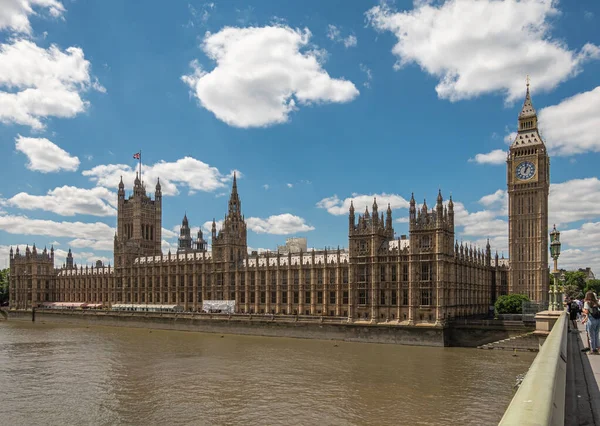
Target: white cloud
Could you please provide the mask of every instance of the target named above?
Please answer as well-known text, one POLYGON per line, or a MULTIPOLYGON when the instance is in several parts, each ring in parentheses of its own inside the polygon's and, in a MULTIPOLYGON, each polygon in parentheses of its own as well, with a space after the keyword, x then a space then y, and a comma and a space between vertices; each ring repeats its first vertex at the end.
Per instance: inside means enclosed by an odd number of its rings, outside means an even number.
MULTIPOLYGON (((597 177, 590 178, 574 179, 560 183, 550 184, 549 201, 549 223, 559 225, 598 218, 600 215, 600 181, 597 177)), ((489 212, 497 216, 508 216, 508 198, 506 190, 498 189, 495 193, 482 197, 479 201, 482 205, 494 210, 489 212)))
POLYGON ((48 191, 47 195, 32 195, 22 192, 5 201, 6 204, 23 209, 30 210, 39 209, 52 212, 64 216, 73 216, 77 214, 84 214, 98 216, 115 216, 117 213, 116 207, 117 195, 103 187, 98 187, 90 189, 86 189, 68 186, 63 186, 48 191))
POLYGON ((292 188, 293 186, 293 184, 291 183, 287 183, 287 185, 285 185, 289 188, 292 188))
POLYGON ((368 195, 354 194, 350 197, 342 200, 336 195, 321 200, 315 205, 319 208, 326 209, 330 214, 338 216, 341 215, 348 215, 351 201, 352 201, 357 214, 361 214, 367 206, 371 210, 374 198, 377 199, 378 206, 380 211, 386 210, 389 203, 392 209, 409 208, 409 202, 399 195, 382 193, 383 194, 374 194, 368 195))
POLYGON ((486 154, 476 154, 475 158, 471 158, 467 161, 471 162, 475 162, 479 164, 492 164, 497 165, 506 163, 506 152, 500 149, 496 149, 486 154))
POLYGON ((362 63, 360 65, 359 63, 360 70, 364 72, 366 75, 366 80, 363 84, 364 87, 369 88, 371 87, 371 82, 373 78, 371 69, 362 63))
POLYGON ((397 223, 409 223, 409 217, 400 217, 402 218, 398 218, 394 221, 397 223))
POLYGON ((561 231, 561 242, 570 246, 578 247, 593 248, 598 249, 599 245, 598 242, 600 239, 600 222, 590 222, 582 224, 578 229, 565 230, 561 231))
POLYGON ((52 17, 57 18, 64 14, 65 9, 61 2, 54 0, 0 0, 0 30, 8 29, 18 33, 31 34, 31 26, 29 20, 29 15, 37 15, 35 9, 47 9, 47 11, 52 17))
POLYGON ((171 243, 165 240, 162 240, 161 245, 161 249, 163 253, 167 254, 170 250, 172 254, 173 254, 177 252, 178 247, 177 243, 171 243))
POLYGON ((106 91, 90 74, 90 62, 84 58, 84 53, 81 48, 71 47, 62 52, 57 45, 52 45, 47 49, 41 48, 31 41, 23 39, 15 39, 6 44, 0 44, 0 87, 6 90, 0 92, 0 122, 25 125, 37 130, 44 129, 43 119, 51 116, 65 118, 72 117, 86 110, 90 102, 82 100, 82 93, 92 89, 102 92, 106 91))
MULTIPOLYGON (((221 173, 218 169, 192 157, 185 157, 173 162, 161 161, 150 166, 142 165, 142 174, 148 190, 153 190, 159 177, 163 195, 175 195, 179 194, 178 186, 186 185, 191 190, 210 192, 227 186, 233 176, 233 171, 226 175, 221 173)), ((126 189, 132 188, 138 167, 122 164, 109 164, 107 165, 100 165, 88 170, 83 171, 82 174, 98 185, 113 188, 117 186, 122 175, 126 189)), ((238 179, 244 176, 236 170, 238 179)))
POLYGON ((353 47, 357 46, 357 38, 355 35, 351 34, 345 37, 341 36, 341 31, 336 25, 329 24, 327 30, 327 37, 331 40, 337 43, 342 43, 346 48, 353 47))
MULTIPOLYGON (((306 232, 314 230, 315 228, 305 223, 305 219, 285 212, 284 214, 274 215, 265 219, 256 217, 252 217, 246 218, 246 222, 248 229, 256 233, 261 234, 286 235, 302 232, 306 232)), ((205 239, 211 235, 212 225, 212 221, 206 221, 202 226, 203 232, 205 232, 205 239)), ((223 224, 223 220, 218 220, 216 223, 217 234, 222 228, 223 224)))
POLYGON ((568 270, 575 270, 579 268, 591 267, 593 271, 597 272, 600 268, 600 249, 596 248, 584 249, 575 248, 563 249, 559 258, 559 268, 564 268, 568 270))
POLYGON ((564 100, 558 104, 541 109, 539 113, 539 124, 546 146, 551 154, 565 156, 589 152, 600 152, 600 139, 597 134, 600 127, 600 85, 591 91, 580 93, 564 100))
POLYGON ((504 141, 505 143, 510 146, 515 141, 517 134, 517 132, 511 132, 506 135, 505 134, 504 141))
POLYGON ((287 235, 311 231, 315 229, 314 227, 306 224, 304 219, 300 217, 287 213, 284 214, 274 215, 264 219, 253 217, 247 218, 246 222, 249 229, 257 233, 262 234, 262 233, 280 235, 287 235))
POLYGON ((500 209, 498 214, 505 216, 508 214, 508 198, 506 190, 498 189, 495 193, 484 196, 478 202, 489 208, 493 208, 500 209))
POLYGON ((174 226, 174 231, 169 230, 165 228, 162 228, 161 235, 162 233, 162 237, 167 238, 173 238, 178 237, 179 233, 179 226, 178 224, 175 228, 174 226), (175 229, 176 227, 176 231, 175 229))
POLYGON ((16 150, 22 152, 28 157, 29 161, 27 168, 34 171, 39 171, 44 173, 51 172, 57 172, 61 170, 72 171, 76 171, 80 163, 78 157, 72 156, 67 152, 46 138, 35 138, 25 137, 18 135, 15 140, 15 144, 16 150))
POLYGON ((449 0, 440 5, 431 5, 426 2, 418 2, 413 10, 402 12, 394 12, 385 4, 373 7, 366 14, 372 26, 381 31, 391 31, 399 40, 391 51, 398 59, 395 69, 413 63, 440 80, 435 90, 440 98, 453 101, 472 98, 485 93, 503 92, 508 102, 523 98, 525 74, 530 74, 537 90, 548 91, 580 72, 582 63, 600 57, 600 47, 587 43, 578 53, 568 49, 563 41, 552 38, 550 20, 560 12, 555 7, 558 2, 550 0, 505 1, 485 0, 449 0))
POLYGON ((266 191, 267 190, 269 189, 269 185, 268 184, 264 184, 263 187, 266 191))
POLYGON ((68 242, 67 245, 74 248, 91 248, 96 250, 109 251, 114 251, 114 239, 94 240, 81 238, 77 238, 68 242))
MULTIPOLYGON (((209 239, 211 237, 212 227, 212 221, 206 221, 202 226, 203 231, 205 236, 205 239, 209 239)), ((217 233, 221 230, 224 221, 222 220, 217 220, 219 221, 215 221, 217 233)))
POLYGON ((549 203, 549 220, 550 224, 563 224, 600 217, 600 180, 596 177, 581 179, 574 179, 561 183, 551 184, 550 188, 549 203))
POLYGON ((193 74, 181 76, 202 106, 215 114, 217 118, 232 126, 244 128, 261 127, 287 122, 290 113, 302 105, 325 102, 347 103, 360 94, 352 82, 342 79, 333 79, 322 67, 323 52, 315 48, 308 50, 311 34, 308 29, 302 31, 279 25, 275 26, 240 28, 227 27, 214 34, 208 33, 202 44, 202 49, 217 65, 211 72, 204 71, 196 60, 192 62, 193 74))
POLYGON ((465 236, 474 237, 478 236, 487 237, 502 237, 507 235, 508 231, 508 221, 497 218, 497 214, 489 210, 484 210, 471 213, 466 209, 463 203, 454 201, 455 225, 463 228, 460 234, 465 236))
POLYGON ((191 16, 187 23, 184 27, 202 27, 206 26, 212 12, 216 7, 215 2, 208 2, 201 5, 199 10, 195 8, 192 4, 188 4, 188 9, 191 16))
POLYGON ((55 237, 66 237, 99 240, 107 240, 113 238, 115 230, 104 223, 98 222, 93 223, 73 222, 59 222, 50 220, 32 219, 25 216, 5 215, 0 215, 0 230, 13 234, 46 236, 55 237))

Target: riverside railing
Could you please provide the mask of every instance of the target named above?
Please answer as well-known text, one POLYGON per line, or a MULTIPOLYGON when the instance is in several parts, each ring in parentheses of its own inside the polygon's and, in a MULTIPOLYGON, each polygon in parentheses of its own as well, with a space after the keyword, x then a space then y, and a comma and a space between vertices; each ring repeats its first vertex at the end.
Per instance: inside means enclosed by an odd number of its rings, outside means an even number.
POLYGON ((564 420, 566 381, 568 328, 567 313, 562 313, 541 348, 499 424, 500 426, 517 425, 521 426, 548 425, 564 425, 564 420))

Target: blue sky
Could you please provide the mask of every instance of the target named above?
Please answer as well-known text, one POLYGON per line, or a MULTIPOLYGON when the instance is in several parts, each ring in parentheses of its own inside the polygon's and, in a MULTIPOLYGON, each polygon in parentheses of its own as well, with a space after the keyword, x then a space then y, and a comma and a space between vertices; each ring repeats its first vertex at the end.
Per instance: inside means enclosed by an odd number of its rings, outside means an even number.
POLYGON ((152 192, 158 175, 163 183, 163 250, 175 247, 177 227, 186 211, 193 227, 224 216, 233 170, 240 172, 239 189, 249 228, 248 244, 255 249, 274 249, 290 236, 306 236, 310 247, 347 246, 347 208, 352 198, 362 211, 377 196, 379 207, 392 203, 396 235, 407 234, 407 201, 413 191, 417 200, 434 201, 439 188, 457 202, 457 238, 481 246, 489 236, 493 247, 507 256, 506 177, 505 157, 524 97, 526 75, 530 75, 533 103, 539 114, 541 131, 551 153, 551 219, 563 232, 562 266, 600 268, 600 181, 598 175, 600 112, 600 4, 596 1, 500 1, 484 0, 367 2, 315 1, 144 2, 144 6, 118 1, 0 0, 0 154, 4 160, 0 175, 0 268, 7 264, 9 245, 55 245, 60 262, 70 246, 79 264, 91 263, 96 257, 111 262, 118 178, 122 175, 130 191, 137 163, 131 156, 141 148, 148 191, 152 192))

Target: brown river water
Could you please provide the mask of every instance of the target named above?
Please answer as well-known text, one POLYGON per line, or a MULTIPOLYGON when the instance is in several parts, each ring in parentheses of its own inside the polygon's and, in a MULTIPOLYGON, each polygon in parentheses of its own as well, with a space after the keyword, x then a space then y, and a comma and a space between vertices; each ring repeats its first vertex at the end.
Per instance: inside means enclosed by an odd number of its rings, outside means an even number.
POLYGON ((0 327, 0 425, 381 425, 496 425, 512 398, 516 376, 526 372, 536 354, 520 353, 515 358, 511 352, 456 348, 437 348, 246 336, 125 328, 3 321, 0 327))

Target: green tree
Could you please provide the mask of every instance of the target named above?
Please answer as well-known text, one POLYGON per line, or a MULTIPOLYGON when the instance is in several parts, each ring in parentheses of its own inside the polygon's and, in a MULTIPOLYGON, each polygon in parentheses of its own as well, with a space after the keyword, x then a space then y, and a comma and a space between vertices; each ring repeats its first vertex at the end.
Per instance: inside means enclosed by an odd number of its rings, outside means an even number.
POLYGON ((591 279, 586 283, 585 292, 590 291, 590 290, 594 292, 598 295, 600 292, 600 280, 598 279, 591 279))
POLYGON ((564 285, 563 290, 565 297, 573 299, 576 298, 582 297, 583 295, 582 291, 577 286, 573 285, 564 285))
POLYGON ((6 269, 0 270, 0 305, 1 305, 9 300, 9 270, 7 267, 6 269))
POLYGON ((582 272, 578 271, 566 271, 565 274, 565 285, 574 285, 578 287, 582 291, 586 288, 586 274, 582 272))
POLYGON ((522 306, 523 302, 527 302, 530 300, 528 296, 523 294, 512 294, 508 295, 503 295, 498 298, 495 303, 495 312, 498 314, 518 314, 522 313, 522 306))

